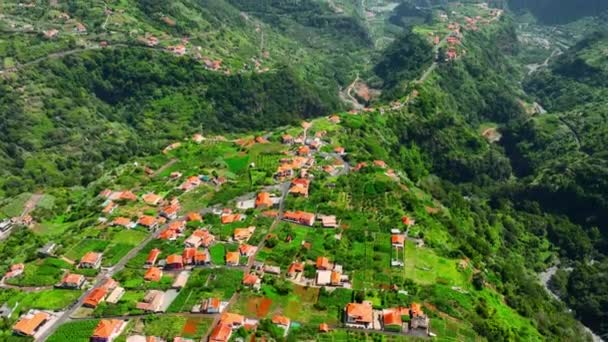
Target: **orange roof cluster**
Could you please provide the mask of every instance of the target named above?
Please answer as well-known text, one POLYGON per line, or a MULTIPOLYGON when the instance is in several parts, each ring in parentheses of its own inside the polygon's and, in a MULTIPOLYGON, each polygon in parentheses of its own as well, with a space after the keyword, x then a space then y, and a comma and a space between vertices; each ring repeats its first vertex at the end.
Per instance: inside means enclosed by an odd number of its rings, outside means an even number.
POLYGON ((127 227, 131 224, 131 220, 128 218, 122 217, 118 217, 113 220, 112 224, 115 225, 126 227, 127 227))
POLYGON ((232 327, 233 326, 238 326, 243 324, 245 319, 243 315, 232 313, 226 312, 221 315, 220 322, 220 324, 225 324, 232 327))
POLYGON ((291 184, 291 188, 289 189, 289 193, 296 195, 300 195, 306 197, 308 197, 310 181, 309 179, 301 178, 297 178, 299 179, 294 179, 291 184))
POLYGON ((310 148, 308 146, 302 145, 304 146, 300 146, 297 151, 297 154, 301 156, 306 156, 310 154, 310 148))
POLYGON ((69 273, 63 277, 61 282, 64 284, 81 284, 84 280, 84 276, 79 274, 75 274, 69 273))
POLYGON ((226 342, 230 339, 232 332, 232 328, 228 325, 220 322, 213 330, 211 334, 210 333, 209 341, 212 342, 226 342))
POLYGON ((248 240, 252 235, 255 230, 255 227, 250 227, 246 228, 236 228, 233 235, 235 240, 243 241, 244 240, 248 240))

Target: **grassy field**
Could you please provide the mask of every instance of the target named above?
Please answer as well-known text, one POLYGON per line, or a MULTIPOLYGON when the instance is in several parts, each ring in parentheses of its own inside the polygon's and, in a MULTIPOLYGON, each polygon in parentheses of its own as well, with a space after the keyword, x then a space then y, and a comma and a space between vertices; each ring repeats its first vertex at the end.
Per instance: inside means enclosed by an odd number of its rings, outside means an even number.
POLYGON ((185 288, 181 290, 177 298, 172 303, 168 310, 170 312, 189 312, 195 304, 200 304, 202 300, 212 297, 216 297, 226 301, 230 299, 240 286, 243 276, 243 272, 238 269, 197 269, 193 271, 185 288))
POLYGON ((60 279, 65 269, 70 269, 71 265, 60 259, 48 258, 49 259, 38 260, 25 264, 25 268, 23 274, 17 277, 13 278, 7 280, 7 283, 14 285, 25 286, 48 286, 56 284, 60 279))
POLYGON ((22 193, 8 200, 0 209, 0 213, 8 217, 14 217, 19 216, 22 214, 24 207, 26 203, 30 198, 32 194, 30 193, 22 193))
POLYGON ((427 248, 417 248, 414 243, 407 241, 405 248, 405 276, 421 284, 432 284, 437 282, 438 280, 454 286, 460 286, 464 288, 469 287, 471 271, 462 271, 458 269, 458 261, 437 256, 433 251, 427 248))
POLYGON ((47 342, 89 342, 92 333, 99 322, 98 320, 88 320, 82 321, 69 322, 61 325, 47 340, 47 342))
POLYGON ((110 243, 111 242, 97 239, 85 238, 66 252, 65 255, 69 259, 77 261, 78 260, 87 253, 92 251, 97 252, 103 252, 110 243))

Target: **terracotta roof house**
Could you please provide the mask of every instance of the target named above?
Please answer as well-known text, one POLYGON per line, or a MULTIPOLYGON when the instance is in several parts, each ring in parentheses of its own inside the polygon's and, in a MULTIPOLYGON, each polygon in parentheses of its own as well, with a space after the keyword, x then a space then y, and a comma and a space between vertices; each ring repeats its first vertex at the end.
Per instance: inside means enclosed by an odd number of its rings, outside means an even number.
POLYGON ((87 31, 86 27, 81 23, 79 22, 77 23, 76 23, 74 28, 74 32, 82 34, 86 33, 87 31))
POLYGON ((196 229, 184 242, 185 246, 189 247, 193 247, 197 248, 202 245, 205 247, 209 247, 215 240, 215 237, 206 230, 196 229))
POLYGON ((273 206, 274 204, 269 193, 265 192, 261 192, 257 194, 255 202, 255 207, 258 208, 269 208, 273 206))
POLYGON ((228 224, 240 221, 241 221, 245 218, 242 215, 238 214, 226 214, 221 216, 221 223, 224 224, 228 224))
POLYGON ((329 270, 333 267, 332 266, 329 262, 329 259, 326 257, 318 257, 316 261, 316 268, 319 270, 329 270))
POLYGON ((166 263, 166 268, 171 269, 182 269, 183 267, 183 259, 181 255, 174 254, 167 256, 166 263))
POLYGON ((152 267, 148 268, 144 276, 144 280, 148 281, 157 282, 161 279, 163 274, 161 269, 156 267, 152 267))
POLYGON ((291 184, 291 188, 289 189, 289 193, 298 196, 308 197, 309 191, 310 179, 298 178, 293 180, 291 184))
POLYGON ((286 211, 283 216, 283 220, 292 222, 309 226, 313 226, 315 221, 315 214, 299 211, 291 212, 293 211, 286 211))
POLYGON ((153 193, 148 193, 142 196, 142 200, 147 204, 149 205, 156 206, 160 204, 162 200, 162 197, 153 193))
POLYGON ((201 222, 203 221, 202 217, 199 213, 193 212, 189 212, 186 217, 186 221, 191 222, 201 222))
POLYGON ((119 193, 118 198, 115 200, 124 201, 135 201, 137 200, 137 196, 131 191, 127 190, 119 193))
POLYGON ((172 203, 171 205, 165 206, 161 209, 160 215, 170 220, 177 218, 177 215, 180 209, 180 207, 179 203, 172 203))
POLYGON ((300 146, 297 151, 297 154, 300 156, 306 156, 310 155, 310 148, 307 146, 300 146))
POLYGON ((44 34, 45 38, 49 39, 53 38, 57 36, 59 32, 57 29, 51 29, 44 32, 44 34))
POLYGON ((178 234, 177 233, 176 231, 169 229, 164 229, 159 235, 159 239, 164 240, 174 240, 176 239, 178 234))
POLYGON ((398 247, 402 248, 404 247, 405 239, 405 235, 401 234, 395 234, 391 235, 391 243, 393 247, 398 247))
POLYGON ((100 267, 102 258, 102 253, 91 252, 87 252, 81 259, 79 265, 80 268, 90 268, 95 269, 100 267))
POLYGON ((204 141, 205 139, 202 134, 198 133, 197 133, 192 136, 192 141, 197 142, 195 143, 200 143, 204 141))
POLYGON ((279 315, 274 315, 272 318, 272 323, 277 325, 282 328, 287 329, 289 329, 291 321, 288 317, 283 316, 279 315))
POLYGON ((199 177, 195 176, 192 176, 187 178, 185 182, 180 185, 180 189, 184 191, 189 191, 197 187, 201 184, 201 181, 199 177))
POLYGON ((161 254, 161 250, 156 248, 153 248, 149 253, 145 263, 147 266, 151 266, 155 265, 159 255, 161 254))
POLYGON ((197 265, 207 265, 211 263, 211 259, 210 254, 208 250, 197 250, 194 259, 194 264, 197 265))
POLYGON ((209 298, 204 300, 202 304, 202 312, 210 314, 219 313, 221 308, 221 301, 219 298, 213 297, 214 298, 209 298))
POLYGON ((340 146, 334 148, 334 152, 338 154, 339 155, 344 155, 345 153, 345 148, 340 146))
POLYGON ((186 226, 186 221, 176 220, 171 222, 170 222, 167 227, 167 229, 173 230, 178 233, 182 233, 185 230, 186 226))
POLYGON ((232 329, 229 325, 221 323, 214 328, 209 337, 209 341, 212 342, 226 342, 230 340, 232 333, 232 329))
POLYGON ((304 270, 304 264, 303 262, 299 263, 297 262, 293 262, 288 269, 287 273, 288 277, 294 278, 296 277, 298 273, 302 273, 304 270))
POLYGON ((249 240, 255 231, 255 227, 253 226, 249 226, 251 227, 243 228, 235 228, 233 236, 234 240, 241 242, 249 240))
POLYGON ((238 266, 240 257, 239 252, 226 252, 225 258, 226 260, 226 264, 230 266, 238 266))
POLYGON ((111 224, 113 226, 121 226, 125 228, 134 228, 136 224, 132 222, 129 218, 123 217, 118 217, 114 219, 111 224))
POLYGON ((339 116, 337 115, 332 115, 329 117, 329 121, 335 124, 341 123, 340 122, 341 120, 339 116))
POLYGON ((225 324, 232 328, 233 329, 237 329, 245 324, 245 320, 244 316, 237 314, 226 312, 222 314, 220 321, 221 324, 225 324))
POLYGON ((13 326, 13 332, 16 334, 26 336, 33 336, 49 319, 51 317, 48 313, 40 311, 29 311, 26 315, 22 316, 18 322, 13 326))
POLYGON ((115 319, 102 319, 98 324, 95 329, 90 339, 90 342, 111 342, 120 335, 123 329, 126 325, 124 321, 115 319))
POLYGON ((358 327, 367 329, 372 326, 373 316, 373 311, 371 302, 365 301, 362 303, 350 303, 346 305, 345 312, 345 322, 347 326, 358 327))
POLYGON ((193 247, 185 248, 182 254, 183 261, 185 265, 204 265, 210 263, 210 256, 208 250, 198 250, 193 247))
POLYGON ((256 275, 252 273, 250 273, 243 276, 243 285, 248 286, 255 288, 259 288, 260 284, 261 286, 261 281, 259 277, 256 275))
POLYGON ((157 227, 158 223, 155 217, 146 215, 142 215, 138 220, 138 224, 145 227, 149 229, 154 229, 157 227))
POLYGON ((403 216, 402 219, 402 223, 407 226, 411 226, 414 225, 415 221, 414 219, 409 217, 410 216, 403 216))
POLYGON ((177 56, 184 56, 186 52, 186 48, 184 45, 180 44, 173 46, 168 46, 167 50, 171 52, 177 56))
POLYGON ((85 299, 83 303, 83 306, 91 308, 96 308, 99 303, 103 301, 108 292, 108 290, 102 287, 100 287, 92 290, 89 294, 85 299))
POLYGON ((254 255, 257 250, 257 247, 251 245, 245 244, 241 244, 239 247, 239 252, 241 256, 245 256, 248 257, 254 255))
POLYGON ((86 279, 83 275, 77 274, 67 273, 62 279, 60 283, 57 287, 63 288, 74 289, 80 289, 83 285, 86 279))
POLYGON ((326 323, 321 323, 319 326, 319 332, 324 333, 326 333, 330 331, 329 325, 326 323))
POLYGON ((268 141, 265 137, 261 136, 257 136, 255 139, 255 142, 261 144, 267 144, 268 142, 268 141))
POLYGON ((330 280, 330 284, 333 286, 340 286, 341 284, 342 273, 336 271, 332 271, 331 273, 330 280))
POLYGON ((402 316, 410 316, 410 309, 405 307, 396 307, 398 308, 385 309, 382 313, 383 325, 385 329, 392 326, 400 330, 403 324, 402 316))
POLYGON ((11 266, 9 271, 5 274, 4 279, 7 279, 16 277, 22 274, 24 270, 24 266, 25 267, 23 263, 19 263, 11 266))

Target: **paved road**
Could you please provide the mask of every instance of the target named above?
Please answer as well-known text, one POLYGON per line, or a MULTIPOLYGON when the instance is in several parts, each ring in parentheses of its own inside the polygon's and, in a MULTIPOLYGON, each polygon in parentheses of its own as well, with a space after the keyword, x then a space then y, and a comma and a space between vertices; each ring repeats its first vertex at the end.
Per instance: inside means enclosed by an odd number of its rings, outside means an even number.
POLYGON ((134 257, 151 241, 157 237, 161 230, 160 229, 150 235, 126 255, 114 266, 104 271, 101 271, 99 275, 95 279, 95 283, 92 288, 84 292, 75 304, 74 304, 55 321, 52 326, 48 327, 45 332, 38 337, 35 341, 44 341, 62 324, 72 319, 69 317, 74 314, 83 304, 87 296, 95 289, 100 287, 106 280, 122 270, 129 261, 134 257))

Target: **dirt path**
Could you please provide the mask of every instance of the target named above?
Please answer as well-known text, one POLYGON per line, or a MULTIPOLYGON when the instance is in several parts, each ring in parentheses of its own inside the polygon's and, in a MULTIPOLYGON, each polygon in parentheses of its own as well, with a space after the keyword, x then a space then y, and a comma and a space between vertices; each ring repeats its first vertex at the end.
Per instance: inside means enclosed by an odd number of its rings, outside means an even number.
POLYGON ((358 72, 357 75, 355 79, 348 87, 343 90, 340 90, 339 95, 342 101, 348 103, 350 103, 353 108, 357 110, 360 110, 366 107, 359 103, 357 99, 352 95, 352 91, 356 83, 360 80, 358 72))
POLYGON ((24 208, 21 214, 22 218, 30 214, 35 208, 38 203, 42 198, 44 194, 37 193, 36 194, 32 194, 32 195, 29 200, 25 203, 24 208))
POLYGON ((152 179, 153 178, 157 176, 168 168, 172 166, 174 164, 179 161, 178 159, 174 158, 172 159, 162 166, 151 175, 152 179))

